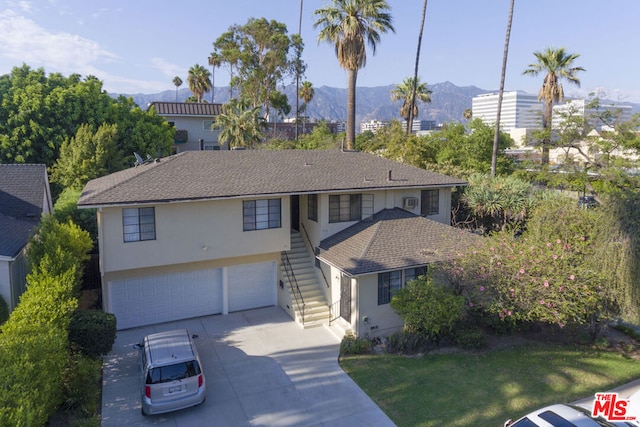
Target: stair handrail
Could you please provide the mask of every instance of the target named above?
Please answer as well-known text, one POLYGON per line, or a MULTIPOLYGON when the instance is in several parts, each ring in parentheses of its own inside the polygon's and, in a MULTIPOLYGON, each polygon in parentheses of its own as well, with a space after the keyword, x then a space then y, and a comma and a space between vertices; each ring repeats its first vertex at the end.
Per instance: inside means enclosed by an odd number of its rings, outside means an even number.
POLYGON ((331 326, 332 322, 340 318, 340 299, 337 300, 337 301, 333 303, 330 307, 330 311, 329 326, 331 326))
MULTIPOLYGON (((300 224, 301 226, 307 241, 314 254, 314 259, 315 257, 315 251, 313 250, 313 246, 311 243, 311 241, 307 231, 306 228, 302 222, 300 224)), ((329 283, 322 268, 320 266, 319 268, 321 274, 327 288, 331 288, 330 287, 329 283)), ((303 240, 304 242, 304 237, 303 240)))
POLYGON ((286 252, 283 252, 283 264, 288 281, 290 289, 293 295, 296 302, 297 306, 302 308, 302 325, 304 325, 305 317, 305 303, 301 292, 299 287, 288 256, 286 252))

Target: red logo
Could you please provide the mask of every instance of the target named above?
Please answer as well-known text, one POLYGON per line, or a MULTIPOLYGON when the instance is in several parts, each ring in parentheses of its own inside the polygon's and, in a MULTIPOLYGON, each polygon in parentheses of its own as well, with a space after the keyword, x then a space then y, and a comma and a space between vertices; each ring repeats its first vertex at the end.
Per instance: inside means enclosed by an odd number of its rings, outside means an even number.
POLYGON ((592 416, 595 417, 602 416, 608 421, 627 421, 636 420, 636 416, 631 415, 627 415, 630 404, 629 399, 619 399, 617 393, 606 392, 608 393, 596 393, 592 411, 592 416))

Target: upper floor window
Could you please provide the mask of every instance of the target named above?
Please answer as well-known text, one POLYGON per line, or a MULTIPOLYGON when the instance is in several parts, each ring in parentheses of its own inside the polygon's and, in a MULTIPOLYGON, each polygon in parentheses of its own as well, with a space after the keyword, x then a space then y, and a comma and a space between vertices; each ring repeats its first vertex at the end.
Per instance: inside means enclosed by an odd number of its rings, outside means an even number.
POLYGON ((245 231, 277 228, 281 227, 281 199, 261 199, 259 200, 251 200, 243 202, 243 230, 245 231))
POLYGON ((156 240, 155 223, 155 207, 148 207, 146 208, 125 208, 122 210, 123 220, 123 230, 124 242, 129 242, 149 240, 156 240))
POLYGON ((439 214, 439 189, 432 189, 428 190, 421 190, 421 215, 435 215, 439 214))
POLYGON ((214 130, 213 126, 214 122, 214 120, 208 119, 204 120, 203 121, 203 130, 206 131, 212 131, 214 130))
POLYGON ((316 194, 309 194, 308 197, 307 201, 308 219, 317 222, 318 220, 318 195, 316 194))
POLYGON ((344 194, 340 195, 329 195, 329 223, 356 221, 363 219, 370 219, 373 215, 374 204, 373 201, 373 194, 344 194))

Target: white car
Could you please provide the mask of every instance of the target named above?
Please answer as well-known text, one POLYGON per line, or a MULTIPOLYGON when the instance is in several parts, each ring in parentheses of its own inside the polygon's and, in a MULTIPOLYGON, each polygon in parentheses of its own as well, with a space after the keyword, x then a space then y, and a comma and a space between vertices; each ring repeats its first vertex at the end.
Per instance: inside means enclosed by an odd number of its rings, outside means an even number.
POLYGON ((638 425, 627 422, 609 422, 602 418, 593 418, 589 410, 579 406, 560 404, 555 404, 535 411, 515 421, 509 420, 505 422, 504 427, 603 427, 634 427, 638 425))

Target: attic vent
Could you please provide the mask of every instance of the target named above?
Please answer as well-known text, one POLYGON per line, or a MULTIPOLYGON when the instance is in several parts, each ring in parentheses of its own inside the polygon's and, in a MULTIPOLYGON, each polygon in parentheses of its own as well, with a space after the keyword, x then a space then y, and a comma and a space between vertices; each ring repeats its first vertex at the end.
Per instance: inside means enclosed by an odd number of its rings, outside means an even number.
POLYGON ((403 208, 406 209, 413 209, 417 207, 418 199, 415 197, 405 197, 403 200, 403 208))

